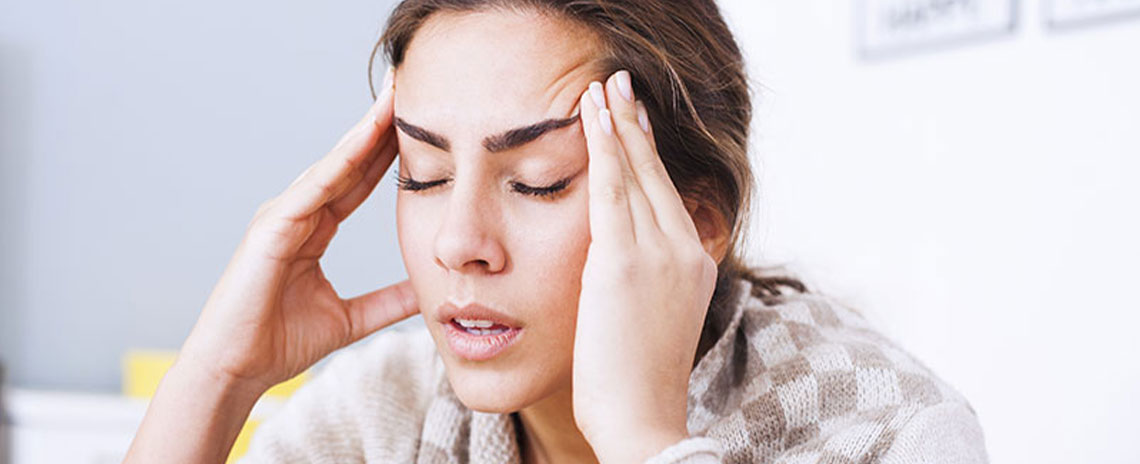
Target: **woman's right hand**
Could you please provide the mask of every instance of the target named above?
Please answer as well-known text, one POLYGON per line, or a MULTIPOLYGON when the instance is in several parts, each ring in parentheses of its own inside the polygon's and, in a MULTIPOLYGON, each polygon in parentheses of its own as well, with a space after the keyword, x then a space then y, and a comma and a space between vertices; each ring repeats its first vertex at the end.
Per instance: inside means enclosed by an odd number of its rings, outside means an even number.
POLYGON ((323 273, 319 262, 341 222, 367 198, 391 164, 397 152, 396 137, 392 125, 393 97, 392 71, 388 72, 381 94, 366 116, 344 135, 330 153, 310 167, 281 194, 261 205, 250 223, 244 237, 212 293, 180 353, 176 367, 216 377, 262 391, 301 372, 331 352, 419 311, 407 280, 348 300, 340 297, 323 273))

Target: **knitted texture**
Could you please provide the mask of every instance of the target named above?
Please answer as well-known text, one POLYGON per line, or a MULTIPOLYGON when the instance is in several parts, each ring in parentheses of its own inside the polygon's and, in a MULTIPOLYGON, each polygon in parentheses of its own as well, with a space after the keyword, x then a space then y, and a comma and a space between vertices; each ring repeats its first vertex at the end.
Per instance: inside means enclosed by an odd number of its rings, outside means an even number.
MULTIPOLYGON (((713 347, 702 357, 690 377, 687 425, 692 437, 662 451, 648 462, 655 464, 736 463, 986 463, 983 435, 973 411, 963 397, 884 336, 874 331, 858 313, 824 296, 809 294, 762 298, 749 281, 740 280, 735 287, 731 315, 713 347)), ((521 463, 513 415, 484 413, 467 409, 453 394, 434 344, 426 329, 381 333, 365 345, 340 351, 313 380, 294 394, 284 407, 258 429, 242 462, 314 462, 521 463)))

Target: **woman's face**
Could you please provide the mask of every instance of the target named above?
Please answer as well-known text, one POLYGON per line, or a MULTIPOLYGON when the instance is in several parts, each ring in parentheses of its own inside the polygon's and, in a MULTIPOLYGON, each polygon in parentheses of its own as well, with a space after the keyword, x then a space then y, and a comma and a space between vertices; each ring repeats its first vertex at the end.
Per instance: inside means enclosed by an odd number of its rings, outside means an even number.
POLYGON ((576 119, 578 98, 592 80, 598 79, 597 50, 591 34, 572 25, 540 16, 510 12, 436 13, 417 31, 396 74, 396 101, 401 187, 396 204, 401 253, 426 323, 444 361, 452 387, 463 402, 474 410, 500 412, 517 411, 570 385, 572 351, 581 274, 589 241, 587 201, 587 154, 584 136, 576 119))

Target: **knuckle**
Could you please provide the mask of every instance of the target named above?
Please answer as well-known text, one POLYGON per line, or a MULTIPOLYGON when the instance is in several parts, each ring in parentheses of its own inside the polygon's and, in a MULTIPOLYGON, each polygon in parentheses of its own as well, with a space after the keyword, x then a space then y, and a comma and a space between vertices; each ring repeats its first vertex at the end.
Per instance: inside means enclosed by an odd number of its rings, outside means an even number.
POLYGON ((613 277, 620 281, 633 281, 639 276, 644 267, 641 261, 629 255, 625 255, 624 257, 615 261, 613 271, 617 274, 613 277))
POLYGON ((634 280, 642 267, 641 263, 628 253, 620 253, 607 260, 602 272, 604 281, 623 283, 634 280))
MULTIPOLYGON (((622 181, 625 186, 633 186, 635 189, 640 184, 636 176, 633 171, 627 169, 623 169, 622 176, 622 181)), ((627 194, 629 193, 628 190, 629 187, 627 187, 627 194)))
POLYGON ((667 280, 673 279, 678 273, 679 266, 677 262, 669 259, 662 255, 651 259, 651 263, 648 267, 652 267, 653 271, 652 274, 667 280))
POLYGON ((615 204, 613 205, 624 203, 627 199, 627 193, 624 185, 618 184, 607 184, 600 189, 599 198, 608 204, 615 204))
POLYGON ((265 222, 272 213, 278 200, 276 197, 275 197, 261 203, 257 208, 253 216, 247 226, 248 229, 252 229, 265 222))
POLYGON ((700 269, 702 277, 706 280, 715 280, 718 274, 718 264, 714 258, 702 250, 700 260, 700 269))
POLYGON ((659 158, 655 153, 652 157, 638 162, 637 168, 639 173, 655 180, 669 181, 669 176, 659 158))
POLYGON ((260 204, 257 208, 254 215, 255 219, 263 216, 269 212, 273 207, 276 201, 276 197, 265 201, 260 204))
POLYGON ((336 191, 333 185, 328 182, 315 182, 313 188, 315 193, 321 198, 330 198, 336 195, 336 191))
POLYGON ((274 218, 267 214, 260 216, 251 222, 247 235, 257 237, 269 235, 279 235, 281 230, 284 226, 280 218, 274 218))
POLYGON ((614 117, 615 123, 619 125, 624 129, 631 130, 636 128, 637 132, 641 132, 639 124, 637 121, 636 109, 632 105, 622 104, 611 105, 611 111, 614 117))
POLYGON ((688 249, 684 253, 683 261, 691 268, 705 270, 710 264, 714 262, 711 257, 699 243, 696 243, 686 248, 688 249))
POLYGON ((341 158, 340 163, 344 166, 344 170, 351 179, 356 180, 364 177, 364 167, 358 162, 354 162, 348 158, 341 158))

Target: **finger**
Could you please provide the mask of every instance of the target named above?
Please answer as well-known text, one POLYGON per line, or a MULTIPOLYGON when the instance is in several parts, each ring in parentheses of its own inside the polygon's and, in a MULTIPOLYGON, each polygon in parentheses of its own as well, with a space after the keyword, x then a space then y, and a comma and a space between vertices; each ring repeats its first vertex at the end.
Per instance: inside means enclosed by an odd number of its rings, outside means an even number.
POLYGON ((282 194, 277 206, 277 212, 287 218, 298 220, 307 216, 345 193, 366 176, 367 169, 383 150, 377 149, 377 145, 391 129, 392 96, 393 90, 389 82, 363 119, 357 123, 326 156, 309 168, 307 172, 282 194))
POLYGON ((305 223, 312 224, 310 233, 300 242, 300 246, 293 257, 300 259, 320 259, 329 246, 339 227, 339 222, 328 209, 323 209, 306 218, 305 223))
POLYGON ((617 153, 622 162, 623 170, 623 176, 626 181, 631 213, 636 237, 639 242, 653 239, 661 235, 661 229, 656 219, 654 209, 634 172, 628 150, 617 131, 617 122, 630 117, 629 112, 636 112, 629 100, 633 96, 628 80, 621 86, 621 79, 614 79, 624 73, 628 78, 628 72, 620 71, 608 80, 605 86, 606 98, 613 116, 615 134, 618 138, 617 153))
POLYGON ((396 284, 359 296, 344 301, 346 314, 351 325, 350 334, 350 340, 354 342, 370 334, 416 314, 419 310, 415 294, 408 279, 396 284))
POLYGON ((337 143, 333 148, 352 148, 351 144, 360 142, 359 134, 363 131, 368 131, 376 127, 385 129, 390 126, 393 115, 393 108, 392 101, 394 93, 394 71, 390 66, 387 72, 379 95, 364 117, 353 126, 337 143))
POLYGON ((625 179, 623 178, 621 162, 615 152, 618 142, 612 131, 612 118, 605 106, 605 95, 600 83, 594 82, 580 98, 580 118, 588 149, 588 204, 591 240, 600 243, 605 242, 620 247, 631 246, 634 242, 634 236, 625 179))
POLYGON ((639 125, 646 134, 649 141, 655 153, 658 153, 655 137, 646 106, 642 100, 636 100, 637 113, 637 117, 639 125))
POLYGON ((619 140, 617 147, 617 156, 621 161, 623 174, 629 199, 630 211, 636 241, 640 243, 649 240, 662 236, 661 229, 658 224, 652 207, 634 174, 625 150, 619 140))
POLYGON ((366 200, 392 163, 397 151, 396 137, 395 133, 390 131, 385 135, 385 139, 376 146, 382 152, 373 161, 366 172, 364 178, 343 196, 335 200, 330 206, 333 214, 337 221, 342 221, 366 200))
POLYGON ((615 131, 625 149, 634 175, 649 201, 659 225, 664 232, 671 235, 686 234, 691 237, 698 237, 697 232, 692 220, 656 149, 656 145, 652 135, 652 127, 643 103, 637 102, 632 86, 629 72, 624 70, 616 73, 607 81, 606 89, 611 98, 611 109, 614 115, 614 123, 615 131))

